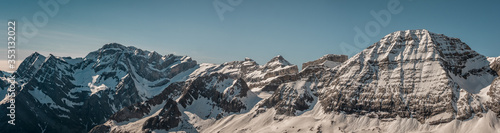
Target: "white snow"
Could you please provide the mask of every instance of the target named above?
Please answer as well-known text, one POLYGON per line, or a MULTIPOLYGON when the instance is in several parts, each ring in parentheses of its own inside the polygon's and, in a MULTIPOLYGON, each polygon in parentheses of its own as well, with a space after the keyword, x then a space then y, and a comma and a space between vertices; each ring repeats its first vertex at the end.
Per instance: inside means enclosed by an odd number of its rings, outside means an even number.
POLYGON ((488 57, 487 59, 490 64, 490 65, 496 62, 500 62, 500 56, 498 57, 488 57))
POLYGON ((262 91, 262 88, 258 87, 254 88, 253 88, 250 90, 260 98, 263 99, 269 98, 274 92, 275 91, 262 91))
MULTIPOLYGON (((490 74, 476 75, 471 75, 467 77, 467 79, 460 77, 460 75, 456 75, 450 74, 451 78, 461 87, 470 93, 476 94, 478 93, 484 88, 492 83, 492 82, 496 77, 490 74)), ((490 68, 489 67, 489 63, 491 63, 487 60, 483 60, 472 58, 467 61, 465 65, 466 67, 462 70, 462 74, 464 74, 474 69, 490 68)))
POLYGON ((68 99, 64 98, 61 99, 63 102, 64 103, 68 106, 71 107, 77 106, 81 106, 85 103, 81 102, 74 102, 68 99))
POLYGON ((152 107, 151 108, 150 112, 142 118, 140 119, 135 118, 131 119, 128 121, 126 121, 118 123, 116 121, 112 120, 110 120, 103 124, 106 125, 111 126, 111 130, 115 130, 119 131, 122 130, 130 132, 142 132, 142 127, 144 122, 150 118, 156 116, 158 116, 162 109, 165 104, 165 102, 164 102, 160 104, 152 107))
POLYGON ((326 113, 322 111, 320 104, 316 104, 313 110, 308 111, 299 116, 285 116, 275 115, 275 109, 268 109, 263 113, 258 114, 255 111, 243 114, 239 114, 228 116, 215 122, 209 121, 199 121, 199 123, 193 123, 201 125, 200 132, 286 132, 316 132, 320 131, 325 132, 352 132, 375 133, 383 132, 392 133, 406 132, 419 133, 429 132, 450 133, 486 132, 491 133, 500 133, 500 123, 496 116, 496 114, 490 111, 486 113, 483 118, 475 117, 472 120, 462 121, 455 120, 446 124, 434 125, 422 124, 413 118, 403 118, 397 117, 392 119, 388 119, 383 121, 377 118, 370 118, 366 116, 347 115, 342 113, 326 113))
POLYGON ((222 108, 221 110, 220 108, 215 106, 215 103, 208 99, 203 97, 201 97, 194 101, 193 102, 193 103, 185 108, 185 111, 187 111, 200 117, 204 119, 211 118, 215 118, 218 114, 222 112, 222 108))
POLYGON ((429 122, 430 121, 435 121, 444 119, 453 118, 454 116, 454 114, 452 113, 447 112, 443 112, 443 113, 438 114, 427 119, 425 120, 429 122))
POLYGON ((69 119, 71 118, 67 115, 61 114, 56 115, 62 118, 66 118, 69 119))
POLYGON ((98 85, 100 86, 95 86, 94 84, 90 83, 88 83, 88 85, 92 93, 90 94, 93 95, 98 92, 104 90, 108 89, 108 87, 104 84, 98 85))
POLYGON ((134 82, 138 91, 139 91, 139 95, 142 96, 143 100, 145 100, 153 97, 159 94, 167 87, 171 84, 177 82, 188 80, 190 75, 194 71, 198 69, 198 67, 194 67, 180 73, 176 75, 170 79, 162 79, 155 81, 148 81, 148 80, 141 77, 134 72, 133 73, 136 78, 134 78, 134 82), (166 84, 161 86, 153 87, 151 87, 163 81, 164 80, 171 80, 166 84))
POLYGON ((34 88, 34 90, 28 90, 28 91, 39 103, 49 105, 50 108, 57 109, 67 112, 71 112, 69 110, 60 106, 56 104, 55 103, 52 99, 52 98, 47 95, 37 88, 34 88))
POLYGON ((489 84, 489 86, 487 86, 480 90, 480 92, 476 95, 480 97, 480 101, 485 102, 490 101, 491 97, 488 95, 487 94, 490 89, 491 84, 490 86, 489 84))
POLYGON ((55 104, 53 100, 47 95, 37 88, 34 88, 34 90, 28 90, 28 91, 39 103, 44 104, 50 104, 54 105, 55 104))
MULTIPOLYGON (((80 88, 82 87, 72 89, 71 91, 79 92, 84 91, 91 91, 90 95, 93 95, 100 91, 108 89, 115 89, 115 87, 118 83, 113 78, 109 78, 105 80, 101 80, 100 75, 104 72, 113 72, 110 68, 106 68, 98 72, 97 73, 92 70, 91 66, 88 67, 84 69, 78 70, 72 75, 77 79, 73 80, 73 84, 80 86, 85 86, 89 88, 80 88)), ((123 73, 117 73, 117 76, 123 77, 126 75, 123 73)))
POLYGON ((341 64, 343 63, 337 62, 327 60, 321 64, 329 68, 333 68, 340 65, 341 64))

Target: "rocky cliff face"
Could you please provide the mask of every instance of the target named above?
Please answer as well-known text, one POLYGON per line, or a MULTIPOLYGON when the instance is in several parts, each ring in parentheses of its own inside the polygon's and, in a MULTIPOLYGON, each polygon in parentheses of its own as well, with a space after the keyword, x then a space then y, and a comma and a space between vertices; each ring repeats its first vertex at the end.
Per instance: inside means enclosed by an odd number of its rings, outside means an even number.
POLYGON ((337 66, 344 62, 348 59, 348 56, 346 55, 340 55, 328 54, 316 60, 304 63, 303 62, 302 68, 303 70, 310 66, 317 66, 319 65, 332 68, 335 66, 337 66))
MULTIPOLYGON (((489 101, 486 101, 487 108, 488 108, 497 113, 497 117, 499 117, 500 119, 500 77, 498 77, 491 83, 492 84, 488 87, 484 89, 488 89, 487 96, 491 97, 490 98, 489 101)), ((499 76, 500 74, 500 57, 491 57, 489 58, 490 64, 490 68, 495 71, 496 71, 499 76)))
POLYGON ((234 77, 240 77, 244 79, 248 84, 250 88, 259 88, 265 91, 273 91, 277 88, 274 87, 266 86, 274 83, 275 82, 280 82, 275 80, 276 78, 281 77, 287 75, 293 75, 298 73, 298 67, 290 63, 281 56, 279 55, 272 59, 264 65, 260 66, 252 60, 248 58, 243 61, 244 62, 238 61, 225 63, 218 67, 223 67, 220 71, 229 71, 231 70, 236 72, 230 75, 237 75, 234 77))
POLYGON ((219 119, 229 115, 244 113, 248 112, 261 98, 257 96, 254 92, 250 91, 253 88, 259 91, 273 91, 284 82, 295 79, 290 79, 291 75, 295 76, 298 71, 297 66, 290 63, 281 56, 276 56, 264 65, 259 65, 251 59, 247 58, 243 61, 237 61, 227 62, 219 65, 213 64, 200 64, 197 69, 190 73, 188 78, 181 82, 177 82, 169 86, 160 94, 142 104, 135 104, 125 108, 112 115, 109 121, 104 124, 95 127, 91 132, 99 132, 103 130, 114 132, 123 132, 127 131, 144 132, 156 130, 169 130, 180 129, 195 132, 198 130, 188 120, 194 117, 201 119, 219 119), (161 111, 161 109, 152 109, 158 106, 164 106, 163 109, 170 108, 172 116, 167 117, 152 113, 161 111), (176 123, 168 126, 162 126, 161 121, 170 121, 167 123, 176 123), (125 128, 129 126, 133 126, 136 128, 125 128), (167 102, 167 104, 159 104, 167 102), (128 123, 124 125, 120 123, 128 123), (180 114, 174 112, 181 112, 180 114), (168 101, 174 101, 169 103, 168 101))
MULTIPOLYGON (((183 72, 195 67, 196 63, 188 57, 184 57, 171 55, 162 56, 154 52, 145 51, 132 47, 127 47, 114 43, 104 45, 101 49, 90 53, 84 58, 57 57, 52 55, 48 57, 35 53, 25 59, 21 64, 19 68, 14 74, 17 78, 16 99, 17 120, 17 126, 6 126, 0 132, 39 132, 43 131, 52 132, 85 132, 89 130, 93 127, 106 121, 108 117, 123 107, 148 99, 160 92, 169 85, 170 81, 173 80, 183 72)), ((2 116, 0 119, 7 121, 7 117, 2 116)), ((6 104, 1 104, 0 106, 4 107, 9 106, 6 104)), ((0 112, 6 113, 4 109, 0 112)))
POLYGON ((303 64, 303 70, 297 74, 292 76, 289 81, 282 83, 270 97, 262 100, 255 109, 244 115, 238 115, 227 118, 201 129, 202 132, 265 131, 269 130, 286 132, 290 131, 295 132, 305 131, 361 132, 372 131, 376 132, 441 131, 441 127, 462 125, 461 129, 452 129, 447 131, 466 131, 475 130, 465 125, 482 121, 488 121, 490 127, 484 127, 488 132, 497 130, 499 105, 498 72, 496 58, 487 58, 474 51, 459 39, 423 30, 408 30, 395 32, 386 36, 376 43, 346 61, 330 67, 323 64, 325 57, 303 64), (243 120, 259 127, 246 126, 237 120, 243 120), (300 123, 305 120, 314 124, 300 123), (240 126, 237 128, 223 128, 223 127, 240 126), (495 112, 497 116, 492 117, 491 112, 495 112), (457 121, 450 125, 449 121, 457 121), (281 123, 289 123, 285 126, 281 123))
POLYGON ((262 103, 258 105, 261 110, 268 108, 274 108, 279 115, 295 116, 299 115, 313 108, 317 102, 318 98, 318 88, 322 88, 323 84, 325 84, 331 81, 334 73, 334 68, 339 65, 348 59, 346 55, 334 55, 330 54, 322 57, 314 61, 308 62, 303 64, 303 70, 299 73, 286 76, 279 78, 281 82, 275 86, 277 86, 276 92, 272 94, 268 99, 264 99, 262 103))
MULTIPOLYGON (((400 132, 404 129, 430 131, 435 127, 448 127, 437 124, 447 124, 455 120, 459 124, 473 121, 485 117, 480 121, 498 121, 500 112, 500 86, 498 58, 487 58, 473 50, 459 39, 423 30, 408 30, 391 33, 358 54, 348 59, 346 55, 326 55, 314 61, 303 63, 303 69, 299 72, 297 66, 290 63, 281 56, 276 56, 262 66, 248 58, 242 61, 234 61, 221 64, 198 64, 188 56, 161 55, 157 53, 113 43, 105 45, 98 50, 90 53, 84 58, 59 57, 51 55, 47 57, 36 53, 27 58, 13 75, 18 76, 16 92, 17 123, 19 128, 3 125, 0 132, 129 132, 151 132, 174 131, 199 132, 225 132, 300 131, 315 132, 328 131, 341 132, 345 131, 362 132, 358 127, 380 125, 375 128, 369 127, 370 131, 387 131, 400 132), (399 128, 393 129, 381 129, 388 123, 399 128), (417 125, 426 125, 418 129, 417 125), (404 127, 397 126, 410 123, 404 127)), ((5 75, 0 75, 0 86, 4 90, 6 84, 5 75)), ((493 132, 498 124, 491 122, 489 127, 493 132)), ((2 109, 9 105, 4 102, 0 102, 2 109)), ((0 116, 0 120, 7 121, 8 117, 0 116)))
POLYGON ((492 57, 488 58, 488 61, 490 61, 490 68, 498 73, 496 74, 499 75, 500 75, 500 57, 492 57))
POLYGON ((500 118, 500 77, 497 77, 493 82, 489 88, 484 88, 487 89, 488 89, 487 95, 490 97, 489 101, 486 101, 486 107, 490 109, 494 112, 497 113, 497 117, 500 118))
POLYGON ((7 92, 7 88, 8 89, 10 84, 9 83, 8 79, 6 78, 9 78, 10 75, 11 74, 3 71, 0 71, 0 100, 1 98, 3 102, 3 100, 6 96, 7 92))
MULTIPOLYGON (((360 116, 377 119, 387 122, 392 121, 396 118, 413 119, 424 125, 435 125, 449 122, 453 120, 465 120, 477 117, 482 117, 489 111, 498 112, 498 104, 496 80, 497 74, 496 63, 472 50, 457 38, 453 38, 423 30, 409 30, 395 32, 386 36, 376 43, 349 59, 345 56, 333 55, 326 55, 320 59, 303 64, 303 70, 299 72, 281 56, 277 56, 261 67, 251 59, 226 63, 219 65, 203 64, 190 75, 190 82, 180 83, 184 91, 180 96, 173 96, 170 101, 165 96, 161 101, 174 103, 178 106, 161 106, 175 111, 166 111, 168 115, 160 117, 153 115, 140 115, 136 121, 123 121, 113 118, 105 124, 93 129, 109 129, 113 132, 162 130, 171 131, 183 130, 192 132, 203 131, 213 132, 230 130, 213 128, 211 127, 227 127, 233 125, 243 124, 240 120, 256 123, 269 123, 285 121, 303 115, 307 112, 311 112, 315 115, 334 114, 343 114, 360 116), (219 101, 220 91, 208 91, 207 84, 212 84, 209 79, 226 79, 222 77, 229 79, 236 79, 247 84, 248 88, 254 92, 265 91, 271 92, 271 96, 263 97, 261 102, 253 104, 237 104, 253 98, 242 97, 235 102, 219 101), (208 110, 209 114, 188 110, 199 106, 200 100, 213 107, 208 110), (203 89, 185 89, 194 83, 203 89), (143 125, 137 130, 126 128, 134 125, 143 125), (160 121, 169 121, 175 125, 161 125, 160 121), (212 122, 206 123, 210 118, 214 118, 212 122), (250 105, 257 105, 250 110, 250 105), (203 81, 197 83, 192 81, 203 81)), ((131 107, 125 110, 147 110, 156 106, 146 106, 144 107, 131 107)), ((230 131, 255 131, 253 127, 244 126, 245 128, 230 131)), ((321 131, 319 126, 316 130, 310 129, 309 131, 321 131)), ((135 113, 122 113, 131 116, 135 113)), ((151 111, 139 114, 151 114, 151 111)), ((115 116, 122 116, 118 112, 115 116)))
POLYGON ((232 114, 246 112, 252 108, 260 99, 249 89, 244 80, 240 79, 230 79, 227 75, 220 73, 214 73, 208 75, 197 77, 193 77, 183 82, 178 82, 171 85, 160 94, 149 100, 143 103, 127 107, 119 111, 111 117, 109 121, 102 125, 96 127, 90 132, 99 132, 103 130, 108 130, 112 132, 146 132, 156 130, 169 130, 175 128, 187 131, 192 131, 196 132, 196 127, 189 123, 190 117, 196 117, 202 119, 218 119, 232 114), (132 126, 134 128, 126 128, 132 126))
POLYGON ((478 101, 478 95, 479 91, 489 85, 497 75, 490 67, 486 57, 479 54, 458 39, 445 36, 441 34, 432 33, 425 30, 409 30, 395 32, 386 36, 379 41, 348 60, 338 68, 334 80, 321 90, 320 101, 326 112, 334 111, 359 114, 363 115, 370 114, 374 117, 382 118, 407 117, 415 118, 423 123, 436 124, 450 121, 456 118, 465 119, 472 115, 484 112, 484 102, 478 101))

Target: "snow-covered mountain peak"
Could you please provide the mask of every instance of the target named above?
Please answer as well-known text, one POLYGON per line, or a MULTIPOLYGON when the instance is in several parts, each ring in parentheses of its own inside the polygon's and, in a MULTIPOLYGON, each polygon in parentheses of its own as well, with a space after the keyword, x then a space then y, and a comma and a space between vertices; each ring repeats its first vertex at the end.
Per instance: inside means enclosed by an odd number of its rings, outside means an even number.
POLYGON ((30 56, 26 57, 29 58, 27 57, 34 57, 42 55, 41 54, 37 52, 32 53, 30 56))
POLYGON ((252 66, 256 66, 257 68, 258 64, 256 63, 257 62, 252 59, 247 57, 246 57, 242 64, 244 66, 251 67, 252 66))
MULTIPOLYGON (((59 57, 51 54, 46 57, 36 52, 25 59, 16 72, 18 79, 19 86, 23 86, 23 89, 15 89, 20 91, 19 98, 24 102, 16 102, 16 107, 27 111, 31 107, 37 107, 39 112, 30 112, 32 116, 39 115, 49 115, 52 121, 64 121, 77 128, 64 129, 64 131, 70 132, 79 131, 88 131, 92 126, 102 122, 108 117, 123 107, 149 99, 159 94, 167 87, 174 82, 183 81, 196 66, 196 61, 187 56, 176 56, 171 54, 164 56, 157 53, 139 49, 134 47, 126 47, 120 44, 114 43, 110 43, 95 51, 90 53, 84 58, 59 57)), ((45 125, 60 125, 56 123, 44 123, 45 125)), ((23 122, 34 118, 24 117, 23 122)), ((40 121, 45 118, 37 117, 35 118, 40 121)))
POLYGON ((59 58, 53 55, 54 54, 49 54, 50 55, 46 57, 48 58, 44 61, 54 60, 57 60, 59 58))
POLYGON ((45 61, 46 57, 37 52, 35 52, 30 55, 31 56, 26 57, 24 61, 22 62, 34 63, 32 62, 38 60, 42 61, 45 61))
MULTIPOLYGON (((109 43, 104 45, 102 45, 104 46, 99 49, 121 49, 123 50, 128 49, 130 48, 129 47, 127 47, 121 44, 117 43, 109 43)), ((131 48, 134 48, 135 50, 135 47, 130 47, 131 48)))
POLYGON ((150 56, 154 55, 155 56, 160 55, 155 52, 151 52, 146 50, 139 49, 135 47, 131 46, 125 46, 121 44, 117 43, 109 43, 102 46, 102 47, 95 51, 89 53, 85 58, 88 59, 94 60, 108 56, 118 56, 122 54, 128 53, 129 54, 145 56, 150 56))
POLYGON ((490 63, 490 68, 498 73, 496 74, 500 76, 500 57, 489 57, 488 60, 490 63))
POLYGON ((425 35, 437 34, 435 33, 429 32, 428 30, 424 29, 417 29, 415 30, 406 30, 396 31, 386 35, 385 37, 384 35, 384 38, 391 37, 404 37, 412 35, 416 35, 420 36, 419 38, 427 37, 425 35))
POLYGON ((22 63, 20 65, 15 73, 19 77, 28 77, 33 75, 40 67, 45 61, 47 58, 37 52, 34 52, 34 53, 24 59, 22 63))
MULTIPOLYGON (((219 64, 198 64, 190 56, 162 55, 158 53, 116 43, 107 44, 83 58, 59 57, 52 55, 46 57, 35 52, 24 60, 16 73, 22 75, 17 81, 16 112, 23 115, 16 116, 16 128, 1 128, 0 132, 104 132, 169 132, 173 131, 200 132, 318 132, 326 131, 337 132, 365 132, 370 130, 374 132, 409 132, 413 131, 436 132, 435 128, 447 127, 454 128, 466 124, 475 126, 474 121, 480 120, 482 126, 487 128, 486 132, 498 131, 499 123, 483 124, 489 122, 498 121, 495 115, 500 113, 500 78, 496 72, 500 72, 500 58, 486 58, 471 49, 458 39, 420 29, 400 31, 390 33, 379 41, 349 59, 346 55, 327 54, 318 59, 303 64, 303 70, 299 72, 297 66, 290 63, 282 56, 278 55, 264 65, 259 65, 251 58, 219 64)), ((8 83, 0 70, 0 90, 5 90, 8 83)), ((0 103, 0 107, 5 108, 10 105, 0 103)), ((9 117, 4 116, 0 120, 7 121, 9 117)), ((0 113, 7 113, 8 110, 0 110, 0 113)), ((472 131, 467 128, 460 131, 472 131)))
MULTIPOLYGON (((474 56, 479 55, 476 51, 471 50, 469 46, 457 38, 450 37, 440 34, 433 33, 424 29, 422 30, 415 30, 397 31, 389 34, 382 38, 379 42, 375 43, 355 56, 357 58, 350 58, 353 59, 363 59, 367 60, 372 58, 368 56, 378 56, 377 60, 381 61, 382 60, 414 60, 418 59, 431 60, 442 60, 445 62, 452 63, 452 65, 459 65, 463 67, 464 63, 468 60, 463 60, 469 56, 474 56), (364 56, 368 58, 358 57, 360 56, 364 56)), ((484 56, 480 55, 479 58, 485 58, 484 56)), ((485 63, 488 61, 486 60, 480 63, 485 63)))
MULTIPOLYGON (((383 45, 388 45, 392 46, 397 45, 402 45, 396 42, 405 42, 405 44, 419 45, 423 45, 420 47, 424 47, 424 46, 429 48, 434 47, 439 47, 439 48, 435 50, 442 50, 443 48, 446 49, 446 47, 452 46, 456 45, 456 48, 470 50, 470 47, 466 44, 462 42, 459 38, 449 37, 445 35, 431 32, 427 30, 423 29, 418 29, 420 30, 411 30, 397 31, 389 34, 383 37, 378 43, 380 43, 383 45)), ((373 44, 377 46, 377 43, 373 44)))
POLYGON ((254 61, 254 60, 248 57, 247 58, 246 56, 244 61, 254 61))
POLYGON ((382 113, 376 113, 378 117, 411 117, 416 118, 421 122, 438 123, 444 121, 450 121, 455 118, 469 118, 474 112, 443 114, 440 118, 430 119, 436 115, 447 112, 460 112, 460 108, 468 108, 464 106, 456 106, 457 99, 463 98, 461 95, 478 93, 492 82, 496 75, 490 68, 489 63, 485 56, 478 54, 458 39, 430 32, 426 30, 405 30, 391 33, 361 52, 354 56, 338 67, 332 84, 323 89, 320 98, 326 111, 341 111, 353 113, 392 110, 398 110, 406 113, 389 113, 389 115, 382 113), (450 97, 439 100, 424 99, 420 101, 412 99, 421 99, 426 97, 431 99, 435 98, 450 97), (427 114, 419 108, 429 109, 432 114, 427 114), (432 103, 434 104, 422 106, 416 102, 432 103), (369 107, 363 107, 359 105, 373 105, 369 107))
POLYGON ((292 65, 294 65, 290 63, 285 59, 284 58, 284 57, 280 55, 276 56, 269 61, 263 66, 270 69, 273 69, 277 67, 283 67, 292 65))

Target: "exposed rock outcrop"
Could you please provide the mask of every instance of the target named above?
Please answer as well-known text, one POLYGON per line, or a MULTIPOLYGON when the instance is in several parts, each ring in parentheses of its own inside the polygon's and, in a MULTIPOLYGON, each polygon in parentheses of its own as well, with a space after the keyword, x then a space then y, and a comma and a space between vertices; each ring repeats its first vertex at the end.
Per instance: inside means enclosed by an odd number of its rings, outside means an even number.
POLYGON ((346 55, 342 55, 328 54, 316 60, 307 62, 302 64, 302 68, 303 70, 305 69, 309 66, 318 66, 318 65, 332 68, 335 66, 337 66, 344 62, 348 60, 348 56, 346 55))
POLYGON ((386 36, 379 41, 348 60, 337 69, 334 80, 321 91, 320 100, 326 112, 343 112, 363 115, 374 111, 378 118, 410 117, 415 118, 424 123, 437 124, 451 121, 457 117, 463 119, 475 113, 479 113, 483 111, 481 102, 473 106, 459 101, 475 101, 477 92, 487 86, 498 75, 491 69, 485 56, 479 54, 458 39, 445 36, 441 34, 432 33, 426 30, 408 30, 395 32, 386 36), (465 111, 458 111, 465 108, 465 111))
MULTIPOLYGON (((84 58, 59 57, 52 55, 46 57, 38 53, 34 53, 25 59, 14 74, 16 78, 16 109, 20 115, 16 118, 19 122, 17 126, 11 126, 3 125, 0 132, 40 132, 44 130, 48 132, 88 132, 92 127, 104 123, 113 114, 124 107, 147 100, 158 94, 170 84, 172 79, 182 79, 180 73, 185 72, 195 67, 197 63, 189 57, 170 55, 162 56, 155 52, 146 51, 132 47, 128 47, 115 43, 105 45, 98 50, 90 53, 84 58)), ((0 116, 0 120, 8 121, 8 117, 0 116)), ((9 105, 2 103, 1 108, 9 105)), ((4 109, 0 113, 6 113, 4 109)))

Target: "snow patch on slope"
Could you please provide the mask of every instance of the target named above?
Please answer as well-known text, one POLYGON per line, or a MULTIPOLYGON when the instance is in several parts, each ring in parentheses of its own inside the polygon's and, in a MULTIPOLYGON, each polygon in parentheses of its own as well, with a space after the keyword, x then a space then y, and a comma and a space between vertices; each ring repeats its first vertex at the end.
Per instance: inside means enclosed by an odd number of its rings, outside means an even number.
POLYGON ((52 98, 47 95, 40 90, 41 89, 35 88, 33 89, 35 90, 28 90, 28 91, 40 104, 44 104, 49 106, 50 108, 57 109, 67 112, 69 112, 71 111, 67 109, 56 104, 55 103, 52 98))
POLYGON ((113 120, 107 122, 103 124, 111 127, 111 131, 120 131, 139 132, 143 132, 142 129, 143 125, 149 118, 157 116, 161 112, 163 107, 164 107, 166 103, 164 100, 164 102, 155 106, 152 106, 150 112, 142 118, 139 119, 135 118, 131 119, 127 121, 119 122, 119 123, 113 120))
POLYGON ((272 109, 268 109, 263 113, 258 113, 255 111, 243 114, 239 114, 228 116, 215 122, 209 121, 199 121, 193 125, 206 125, 200 127, 200 132, 285 132, 291 133, 300 132, 353 132, 374 133, 385 132, 389 133, 410 132, 414 133, 435 132, 451 132, 458 133, 479 132, 500 133, 500 121, 496 118, 496 114, 490 111, 486 113, 484 117, 475 117, 466 121, 454 120, 448 123, 439 125, 434 125, 422 124, 413 118, 401 118, 399 117, 386 119, 370 118, 366 116, 350 115, 342 113, 326 113, 321 110, 320 104, 316 104, 313 110, 308 111, 299 116, 289 116, 275 115, 276 110, 272 109))
POLYGON ((39 89, 38 88, 34 88, 34 90, 28 90, 28 91, 39 103, 44 104, 55 104, 55 102, 50 98, 52 97, 50 97, 44 93, 39 89))

